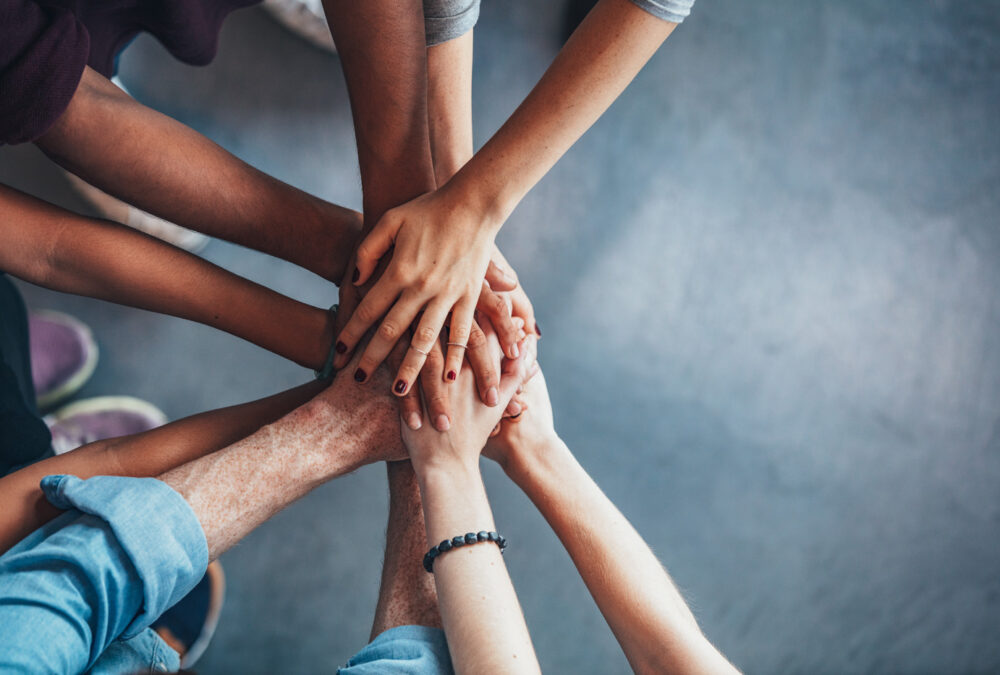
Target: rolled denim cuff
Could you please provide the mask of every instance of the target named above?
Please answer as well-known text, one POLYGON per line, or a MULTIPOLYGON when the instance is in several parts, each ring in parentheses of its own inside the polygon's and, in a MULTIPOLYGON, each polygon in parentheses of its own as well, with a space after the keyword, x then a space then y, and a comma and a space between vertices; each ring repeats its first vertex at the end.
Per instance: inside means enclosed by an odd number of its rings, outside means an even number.
POLYGON ((675 23, 682 23, 685 18, 689 15, 695 0, 631 0, 635 5, 657 17, 675 23))
POLYGON ((426 41, 426 45, 430 47, 462 36, 474 27, 479 17, 480 5, 480 0, 423 0, 426 41))
POLYGON ((157 479, 110 476, 99 476, 84 480, 74 476, 56 475, 42 478, 41 487, 47 499, 57 508, 77 510, 99 518, 107 523, 121 547, 132 563, 143 585, 143 606, 121 635, 124 640, 134 637, 193 589, 205 573, 209 561, 207 543, 201 525, 187 502, 169 486, 157 479))

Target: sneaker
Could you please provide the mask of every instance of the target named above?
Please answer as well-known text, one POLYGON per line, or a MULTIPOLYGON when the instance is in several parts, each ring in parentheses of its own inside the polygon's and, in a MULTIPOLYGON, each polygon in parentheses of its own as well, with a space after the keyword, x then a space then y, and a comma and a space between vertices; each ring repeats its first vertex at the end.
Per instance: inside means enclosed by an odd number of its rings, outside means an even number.
POLYGON ((85 399, 65 406, 44 418, 52 433, 52 447, 55 454, 63 454, 83 445, 101 440, 148 431, 166 423, 167 419, 163 412, 150 403, 136 398, 121 396, 85 399))
POLYGON ((41 311, 32 313, 29 317, 29 336, 31 371, 38 407, 44 410, 75 394, 92 376, 98 361, 98 347, 88 326, 68 315, 59 312, 41 311))
POLYGON ((316 47, 332 53, 336 53, 335 45, 330 32, 321 0, 264 0, 262 7, 276 20, 286 28, 316 47))
MULTIPOLYGON (((192 231, 132 206, 104 192, 71 173, 63 171, 72 187, 104 218, 121 223, 180 248, 193 253, 201 251, 209 241, 209 237, 201 233, 192 231)), ((129 93, 118 78, 114 77, 111 81, 126 93, 129 93)))
POLYGON ((183 670, 192 667, 203 654, 215 632, 225 596, 225 577, 221 564, 216 560, 209 564, 205 575, 192 591, 176 604, 165 612, 151 627, 170 647, 177 651, 181 658, 180 666, 183 670))

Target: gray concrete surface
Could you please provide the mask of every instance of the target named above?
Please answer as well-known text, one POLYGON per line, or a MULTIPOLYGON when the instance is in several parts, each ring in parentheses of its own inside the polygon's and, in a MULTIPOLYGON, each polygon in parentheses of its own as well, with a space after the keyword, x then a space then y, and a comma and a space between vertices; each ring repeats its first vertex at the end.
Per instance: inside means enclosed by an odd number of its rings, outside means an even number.
MULTIPOLYGON (((708 636, 741 668, 753 673, 1000 672, 1000 128, 1000 2, 702 2, 624 96, 522 203, 499 238, 536 304, 545 335, 542 356, 563 434, 587 467, 657 551, 690 601, 708 636)), ((205 673, 331 673, 365 641, 376 597, 386 502, 382 468, 371 467, 313 492, 224 556, 230 590, 217 637, 198 670, 205 673)), ((154 41, 140 38, 123 60, 123 79, 140 99, 194 126, 253 163, 303 188, 357 207, 360 197, 347 97, 337 61, 302 43, 254 9, 236 13, 225 26, 218 60, 205 70, 174 64, 154 41)), ((25 287, 30 305, 71 310, 94 326, 104 357, 84 395, 126 393, 149 398, 175 417, 269 393, 308 378, 303 370, 225 335, 189 323, 25 287)), ((628 666, 557 541, 524 497, 490 465, 486 477, 499 522, 512 543, 507 557, 544 669, 553 673, 618 673, 628 666)), ((524 96, 557 50, 561 4, 486 1, 476 40, 476 141, 483 142, 524 96)), ((325 305, 335 297, 333 288, 284 263, 213 241, 206 258, 307 301, 325 305)), ((0 179, 69 207, 87 211, 56 170, 33 147, 0 149, 0 179)))

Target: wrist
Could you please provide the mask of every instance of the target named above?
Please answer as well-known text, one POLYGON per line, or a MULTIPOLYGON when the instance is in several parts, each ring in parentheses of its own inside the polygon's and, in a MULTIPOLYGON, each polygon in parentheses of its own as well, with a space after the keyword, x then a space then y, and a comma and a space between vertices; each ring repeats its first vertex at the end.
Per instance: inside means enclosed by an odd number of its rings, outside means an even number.
POLYGON ((497 191, 488 183, 477 179, 474 171, 469 171, 470 162, 453 176, 441 189, 462 208, 469 210, 473 215, 473 221, 479 223, 481 232, 488 234, 492 241, 516 204, 497 191))
POLYGON ((568 463, 576 462, 568 447, 554 431, 549 434, 537 437, 527 442, 516 444, 506 455, 501 463, 501 467, 509 478, 524 491, 528 492, 532 485, 547 481, 554 476, 558 476, 568 463))
POLYGON ((469 481, 481 481, 481 475, 478 457, 442 457, 443 453, 432 453, 426 457, 416 457, 411 455, 411 462, 419 484, 422 491, 428 488, 460 485, 469 481))

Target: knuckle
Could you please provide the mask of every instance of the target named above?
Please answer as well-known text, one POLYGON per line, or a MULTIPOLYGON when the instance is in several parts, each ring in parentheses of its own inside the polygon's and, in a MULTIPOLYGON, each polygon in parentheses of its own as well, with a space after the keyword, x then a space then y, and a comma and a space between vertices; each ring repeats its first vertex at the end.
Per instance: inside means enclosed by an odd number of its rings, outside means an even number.
POLYGON ((395 341, 399 336, 401 332, 400 328, 394 323, 390 321, 384 321, 379 327, 378 332, 379 336, 388 341, 395 341))
POLYGON ((366 325, 373 323, 379 318, 379 314, 371 304, 363 303, 355 310, 355 315, 359 321, 366 325))
POLYGON ((486 338, 484 333, 480 330, 476 330, 471 332, 468 338, 467 343, 469 349, 478 350, 486 346, 486 338))
POLYGON ((416 341, 420 344, 431 344, 438 337, 438 332, 433 328, 425 326, 423 327, 419 327, 415 335, 416 341))

